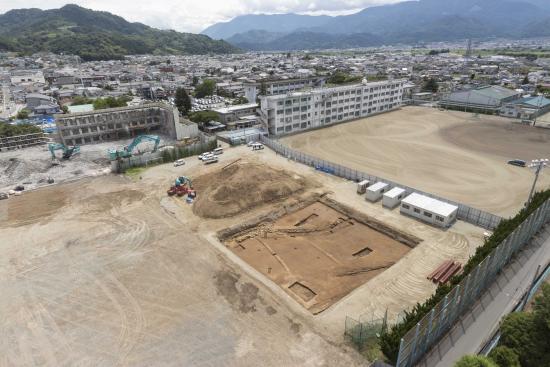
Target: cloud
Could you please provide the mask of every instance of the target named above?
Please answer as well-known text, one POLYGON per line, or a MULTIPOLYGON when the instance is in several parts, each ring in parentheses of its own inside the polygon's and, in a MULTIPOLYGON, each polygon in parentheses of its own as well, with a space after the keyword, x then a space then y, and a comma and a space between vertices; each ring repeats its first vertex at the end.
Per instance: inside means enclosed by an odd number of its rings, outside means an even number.
POLYGON ((246 14, 271 13, 284 13, 291 12, 318 15, 323 14, 333 15, 350 14, 366 7, 399 2, 404 0, 178 0, 70 0, 0 0, 0 12, 3 13, 11 9, 34 7, 44 9, 58 8, 68 3, 74 3, 90 9, 107 11, 121 16, 130 21, 143 23, 154 27, 196 33, 201 31, 210 25, 222 21, 227 21, 236 16, 246 14))

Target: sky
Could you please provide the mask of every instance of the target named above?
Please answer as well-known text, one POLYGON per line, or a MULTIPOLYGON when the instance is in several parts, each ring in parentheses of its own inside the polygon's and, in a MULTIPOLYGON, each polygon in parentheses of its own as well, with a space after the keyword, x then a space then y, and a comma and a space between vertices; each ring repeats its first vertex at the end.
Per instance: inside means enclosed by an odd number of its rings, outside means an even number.
POLYGON ((4 13, 8 10, 22 8, 36 8, 47 9, 58 8, 68 3, 76 4, 90 9, 107 11, 123 17, 129 21, 143 23, 153 27, 164 29, 172 29, 183 32, 199 33, 207 27, 215 23, 229 20, 238 15, 265 13, 294 13, 318 15, 322 14, 333 15, 351 14, 369 6, 396 3, 404 0, 71 0, 0 0, 0 13, 4 13))

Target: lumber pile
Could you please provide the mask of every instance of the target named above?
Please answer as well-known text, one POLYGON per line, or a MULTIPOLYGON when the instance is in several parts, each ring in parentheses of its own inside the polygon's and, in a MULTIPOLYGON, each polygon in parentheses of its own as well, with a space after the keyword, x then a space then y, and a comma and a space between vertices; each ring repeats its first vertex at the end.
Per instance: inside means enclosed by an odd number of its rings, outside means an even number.
POLYGON ((461 264, 452 260, 447 260, 437 267, 433 272, 428 275, 427 279, 431 280, 435 283, 440 284, 445 284, 455 275, 461 270, 461 264))

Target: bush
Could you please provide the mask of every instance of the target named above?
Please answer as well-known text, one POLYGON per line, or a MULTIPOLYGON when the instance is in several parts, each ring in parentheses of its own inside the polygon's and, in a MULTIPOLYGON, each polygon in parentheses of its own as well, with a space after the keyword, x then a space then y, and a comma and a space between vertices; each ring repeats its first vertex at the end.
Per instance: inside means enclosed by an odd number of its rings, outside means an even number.
MULTIPOLYGON (((505 349, 510 351, 518 358, 520 363, 516 366, 529 367, 550 366, 550 350, 549 346, 550 334, 550 284, 542 284, 542 294, 535 298, 534 304, 532 312, 517 312, 507 315, 501 325, 501 336, 499 346, 494 350, 501 349, 505 349)), ((498 365, 504 367, 508 366, 508 364, 498 365)))
POLYGON ((498 367, 494 362, 487 358, 482 356, 472 356, 468 355, 463 357, 453 366, 456 367, 498 367))
POLYGON ((14 125, 2 122, 0 122, 0 137, 8 137, 36 133, 40 133, 41 129, 35 125, 29 124, 22 124, 14 125))
POLYGON ((503 346, 499 346, 490 351, 489 358, 495 362, 499 367, 521 367, 518 355, 511 349, 507 347, 503 346))
POLYGON ((176 147, 173 149, 165 149, 162 153, 162 159, 163 163, 168 163, 173 162, 178 159, 185 158, 192 156, 198 155, 212 150, 217 147, 217 142, 218 141, 214 140, 206 144, 197 144, 189 146, 181 147, 176 147))

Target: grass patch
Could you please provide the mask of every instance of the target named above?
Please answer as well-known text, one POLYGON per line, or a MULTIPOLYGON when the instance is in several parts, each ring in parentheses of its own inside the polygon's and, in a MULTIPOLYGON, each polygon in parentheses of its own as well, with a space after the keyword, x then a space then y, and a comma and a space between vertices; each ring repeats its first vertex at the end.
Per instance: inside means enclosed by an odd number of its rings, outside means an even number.
POLYGON ((126 170, 124 174, 128 177, 132 179, 137 179, 141 173, 145 171, 148 168, 144 167, 131 167, 126 170))

